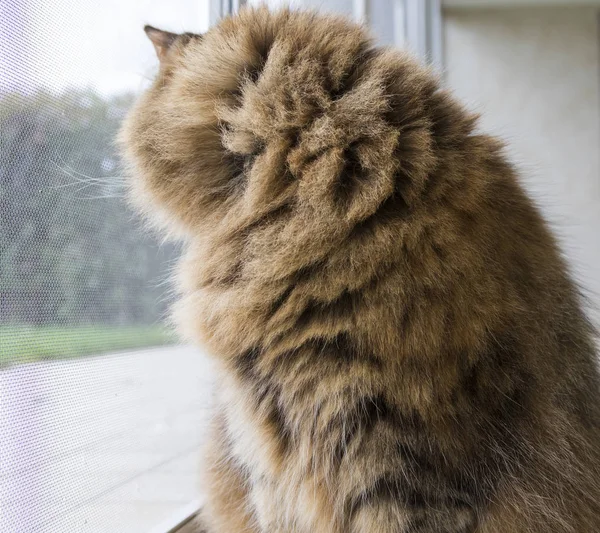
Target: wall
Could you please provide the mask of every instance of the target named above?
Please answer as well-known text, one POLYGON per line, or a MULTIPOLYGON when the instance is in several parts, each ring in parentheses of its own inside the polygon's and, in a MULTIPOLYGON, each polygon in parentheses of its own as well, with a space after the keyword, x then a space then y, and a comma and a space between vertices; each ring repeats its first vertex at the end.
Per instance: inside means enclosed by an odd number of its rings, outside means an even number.
MULTIPOLYGON (((600 116, 598 10, 592 7, 548 8, 539 7, 531 9, 446 9, 444 29, 447 83, 471 108, 483 113, 482 130, 500 135, 508 141, 512 158, 522 170, 525 183, 559 235, 575 273, 596 306, 600 307, 600 116)), ((591 310, 595 320, 600 324, 600 310, 591 310)))

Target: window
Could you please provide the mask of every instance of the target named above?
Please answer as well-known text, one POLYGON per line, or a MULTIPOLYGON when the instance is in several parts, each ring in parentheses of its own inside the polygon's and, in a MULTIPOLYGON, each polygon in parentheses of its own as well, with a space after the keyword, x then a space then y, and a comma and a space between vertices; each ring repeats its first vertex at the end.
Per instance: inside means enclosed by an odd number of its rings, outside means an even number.
POLYGON ((100 3, 87 0, 7 0, 0 5, 0 404, 0 531, 144 532, 167 522, 198 497, 197 469, 198 447, 202 437, 209 375, 206 359, 195 349, 179 346, 163 324, 171 296, 167 276, 178 253, 177 246, 161 243, 141 225, 123 200, 124 186, 114 143, 115 132, 133 99, 148 82, 156 65, 154 53, 141 28, 148 22, 176 31, 206 31, 211 13, 207 2, 192 0, 110 0, 100 3))
MULTIPOLYGON (((167 277, 178 254, 177 245, 163 243, 146 230, 127 206, 114 137, 126 110, 152 77, 158 62, 141 28, 146 22, 171 31, 204 31, 220 17, 259 0, 53 0, 4 0, 0 5, 0 367, 0 531, 113 533, 166 532, 187 520, 200 505, 196 463, 205 428, 211 376, 210 363, 199 349, 178 345, 164 322, 172 295, 167 277)), ((596 7, 538 7, 521 11, 498 2, 421 0, 269 0, 272 7, 286 3, 342 13, 370 26, 379 43, 407 47, 442 70, 447 84, 472 105, 483 99, 484 129, 509 136, 517 158, 539 166, 525 171, 530 188, 569 242, 568 251, 585 286, 600 294, 598 237, 593 229, 599 227, 598 189, 600 126, 598 119, 598 32, 596 7), (495 10, 475 8, 493 2, 495 10), (539 56, 520 53, 537 49, 539 56)))

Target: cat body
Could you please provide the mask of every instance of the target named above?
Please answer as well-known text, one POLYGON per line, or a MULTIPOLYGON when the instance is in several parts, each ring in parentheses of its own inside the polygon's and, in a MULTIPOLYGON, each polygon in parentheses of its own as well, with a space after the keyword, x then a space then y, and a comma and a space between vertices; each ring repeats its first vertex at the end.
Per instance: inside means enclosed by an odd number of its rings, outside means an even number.
POLYGON ((218 363, 218 382, 211 433, 205 455, 203 527, 210 533, 595 533, 600 531, 600 394, 592 331, 581 309, 580 299, 554 240, 502 152, 502 143, 476 131, 476 118, 461 107, 430 72, 403 52, 375 47, 362 28, 339 18, 289 10, 271 12, 264 8, 243 10, 202 35, 175 35, 148 28, 162 63, 158 79, 130 114, 121 136, 132 171, 132 199, 152 220, 186 242, 177 278, 181 297, 173 315, 184 336, 206 347, 218 363))

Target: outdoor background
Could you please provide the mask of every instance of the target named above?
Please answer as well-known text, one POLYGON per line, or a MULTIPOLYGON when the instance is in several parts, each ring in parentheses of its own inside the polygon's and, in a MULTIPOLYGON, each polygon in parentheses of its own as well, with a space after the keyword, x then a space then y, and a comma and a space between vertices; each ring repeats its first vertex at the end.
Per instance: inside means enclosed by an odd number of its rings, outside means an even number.
POLYGON ((114 141, 118 128, 135 97, 148 83, 156 68, 153 51, 141 29, 149 19, 179 31, 193 26, 198 32, 208 28, 208 3, 182 2, 103 2, 101 7, 89 1, 61 0, 45 3, 35 0, 8 0, 0 3, 0 129, 1 133, 0 182, 0 366, 41 359, 62 358, 173 342, 163 324, 171 297, 167 277, 178 251, 174 244, 160 244, 129 209, 124 198, 125 184, 114 141))
POLYGON ((0 96, 0 129, 2 133, 2 156, 0 160, 0 319, 0 366, 41 359, 75 356, 164 343, 172 341, 162 324, 169 301, 167 273, 177 254, 176 246, 158 244, 131 214, 123 198, 123 184, 119 175, 119 162, 112 143, 119 125, 133 98, 131 94, 101 95, 91 89, 69 89, 56 94, 42 87, 30 87, 27 93, 10 93, 0 96))

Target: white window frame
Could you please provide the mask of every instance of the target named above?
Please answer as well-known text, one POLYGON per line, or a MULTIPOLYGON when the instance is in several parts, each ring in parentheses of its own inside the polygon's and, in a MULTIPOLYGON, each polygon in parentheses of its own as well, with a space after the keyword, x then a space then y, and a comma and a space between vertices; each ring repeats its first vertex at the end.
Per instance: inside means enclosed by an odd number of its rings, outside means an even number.
POLYGON ((439 68, 443 67, 442 0, 354 0, 360 9, 370 14, 367 18, 376 36, 379 32, 375 21, 392 20, 393 30, 393 40, 384 44, 392 44, 400 48, 408 48, 423 60, 434 65, 439 68), (373 16, 376 12, 379 16, 373 16))
POLYGON ((441 0, 395 0, 396 10, 402 10, 404 15, 402 19, 403 27, 398 28, 398 34, 404 37, 403 42, 397 42, 398 47, 404 44, 417 53, 419 57, 440 68, 443 68, 443 48, 442 11, 441 0))
POLYGON ((211 26, 217 22, 221 18, 235 12, 247 2, 244 0, 208 0, 209 2, 210 14, 210 18, 209 18, 211 26))

